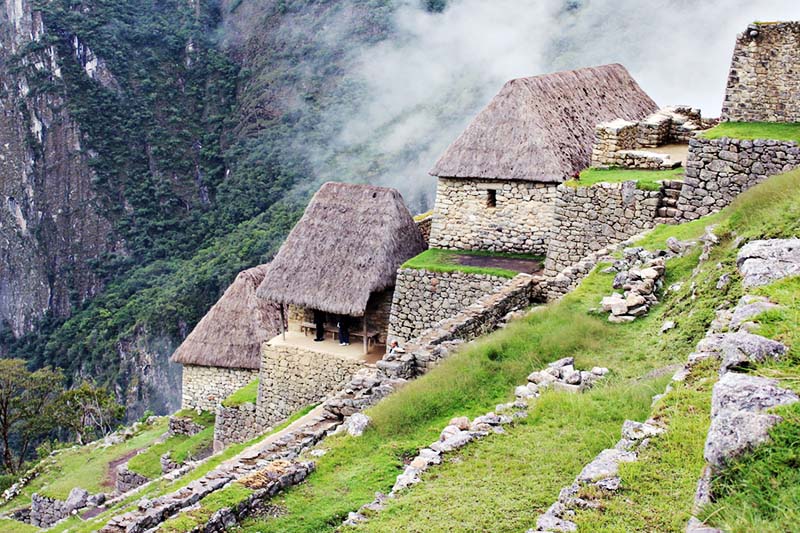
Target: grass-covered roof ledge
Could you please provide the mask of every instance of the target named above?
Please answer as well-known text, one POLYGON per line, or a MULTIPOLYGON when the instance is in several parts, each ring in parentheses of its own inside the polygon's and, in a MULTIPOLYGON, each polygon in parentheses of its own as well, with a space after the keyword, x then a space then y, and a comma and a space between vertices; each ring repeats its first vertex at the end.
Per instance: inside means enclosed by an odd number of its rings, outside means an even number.
POLYGON ((423 251, 425 247, 422 236, 398 191, 394 189, 367 185, 328 182, 315 194, 304 213, 269 266, 264 280, 256 292, 259 297, 277 303, 315 309, 328 313, 353 316, 363 316, 371 294, 394 286, 397 268, 407 260, 423 251))

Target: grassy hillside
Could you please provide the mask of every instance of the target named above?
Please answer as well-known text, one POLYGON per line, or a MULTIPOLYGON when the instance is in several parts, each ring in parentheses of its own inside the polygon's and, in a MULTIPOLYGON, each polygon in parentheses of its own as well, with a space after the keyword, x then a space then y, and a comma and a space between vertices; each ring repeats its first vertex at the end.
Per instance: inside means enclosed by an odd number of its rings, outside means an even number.
MULTIPOLYGON (((651 396, 662 391, 675 363, 683 363, 714 317, 716 308, 736 301, 742 295, 735 269, 736 236, 746 239, 797 235, 800 229, 800 171, 772 179, 742 196, 734 205, 713 218, 724 241, 692 279, 691 274, 698 264, 699 250, 668 263, 666 286, 681 282, 681 289, 664 295, 663 302, 646 317, 630 324, 614 325, 589 312, 610 289, 611 275, 594 271, 573 294, 466 348, 370 411, 374 424, 362 438, 334 437, 323 444, 329 449, 308 481, 273 500, 280 517, 249 520, 244 531, 333 531, 352 510, 372 499, 375 491, 388 491, 406 459, 433 440, 450 417, 482 413, 510 397, 514 385, 523 382, 527 373, 561 356, 574 355, 578 367, 607 366, 613 373, 590 392, 576 397, 550 391, 538 401, 529 419, 515 425, 505 436, 494 436, 464 449, 442 467, 425 474, 423 483, 409 490, 359 529, 370 531, 447 531, 456 526, 464 530, 516 531, 533 526, 536 518, 599 450, 616 442, 623 419, 643 420, 651 413, 651 396), (735 281, 717 290, 717 280, 727 272, 735 281), (679 326, 662 335, 659 330, 667 318, 679 326)), ((642 460, 623 468, 624 495, 604 504, 605 511, 579 517, 589 531, 682 531, 689 516, 694 489, 702 464, 702 447, 708 427, 710 391, 717 372, 709 366, 695 379, 676 389, 656 406, 656 414, 669 424, 670 431, 644 454, 642 460)), ((661 247, 668 236, 699 237, 710 220, 700 220, 676 227, 660 226, 642 242, 650 248, 661 247)), ((796 318, 789 317, 782 327, 797 330, 796 318)), ((758 507, 759 501, 751 497, 747 505, 758 507)), ((763 499, 767 485, 756 491, 763 499)))

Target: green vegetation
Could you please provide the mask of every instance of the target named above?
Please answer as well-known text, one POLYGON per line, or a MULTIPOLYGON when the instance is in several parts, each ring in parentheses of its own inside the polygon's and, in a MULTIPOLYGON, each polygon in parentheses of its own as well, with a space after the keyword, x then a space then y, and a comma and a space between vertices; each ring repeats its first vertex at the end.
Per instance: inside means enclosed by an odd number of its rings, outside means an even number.
POLYGON ((463 265, 458 263, 458 257, 468 255, 473 256, 534 260, 542 262, 543 257, 525 254, 511 254, 481 251, 448 250, 431 248, 412 258, 402 265, 402 268, 419 269, 442 273, 453 272, 462 272, 472 274, 479 274, 510 278, 516 277, 517 271, 494 267, 484 267, 463 265))
POLYGON ((418 222, 424 219, 433 214, 433 210, 429 210, 429 211, 422 213, 418 214, 413 217, 414 221, 418 222))
POLYGON ((637 170, 616 168, 608 169, 601 169, 591 168, 585 170, 580 173, 579 179, 565 182, 565 185, 575 187, 591 186, 601 182, 610 183, 617 183, 627 181, 635 181, 637 188, 644 190, 660 190, 660 185, 659 181, 670 180, 682 180, 685 169, 679 168, 668 170, 637 170))
POLYGON ((75 447, 59 451, 56 455, 46 458, 41 466, 43 472, 26 486, 18 497, 0 507, 0 511, 6 511, 22 507, 30 503, 30 497, 35 492, 54 498, 65 499, 73 488, 78 486, 92 493, 112 491, 109 464, 125 457, 138 450, 151 445, 166 431, 168 422, 166 418, 161 418, 151 426, 143 426, 137 434, 122 443, 104 447, 102 441, 83 447, 75 447))
POLYGON ((759 122, 722 122, 715 127, 700 134, 701 137, 712 139, 719 139, 724 137, 747 140, 764 139, 783 141, 791 141, 796 143, 800 143, 800 123, 781 123, 759 122))
POLYGON ((180 533, 191 531, 194 527, 203 525, 209 520, 214 513, 223 508, 229 508, 248 497, 253 491, 239 483, 233 483, 223 489, 212 493, 207 496, 200 501, 200 507, 181 514, 165 522, 159 527, 159 531, 166 533, 180 533))
POLYGON ((250 403, 255 404, 257 397, 259 380, 256 378, 246 385, 232 394, 221 403, 225 407, 237 407, 245 403, 250 403))
MULTIPOLYGON (((528 419, 509 429, 508 434, 470 445, 443 466, 426 473, 424 483, 412 488, 359 529, 370 531, 444 531, 456 523, 469 530, 516 531, 527 528, 598 450, 617 441, 622 418, 643 419, 650 413, 650 395, 661 391, 673 368, 652 372, 667 364, 683 363, 714 317, 716 308, 738 299, 742 293, 735 267, 736 236, 751 237, 793 235, 799 230, 798 199, 800 172, 771 179, 748 193, 715 218, 722 241, 689 284, 685 282, 697 265, 699 250, 668 262, 666 286, 683 280, 681 289, 664 294, 662 303, 636 322, 616 326, 586 312, 609 290, 612 275, 600 273, 602 265, 568 296, 467 347, 371 410, 373 424, 361 439, 338 437, 325 442, 328 453, 319 459, 317 471, 302 485, 294 488, 272 501, 284 514, 276 518, 250 519, 244 531, 327 531, 335 529, 348 512, 371 500, 373 491, 388 491, 406 459, 431 441, 451 416, 472 416, 492 409, 496 402, 508 399, 511 390, 531 370, 561 356, 575 355, 577 366, 607 365, 613 373, 593 391, 576 397, 553 393, 542 396, 528 419), (663 334, 658 331, 665 319, 677 321, 678 327, 663 334), (716 284, 722 274, 730 274, 734 282, 718 290, 716 284), (476 508, 492 512, 475 513, 476 508)), ((643 461, 622 467, 624 495, 602 502, 604 511, 580 513, 579 524, 593 531, 682 530, 690 512, 694 489, 702 464, 702 447, 708 426, 710 391, 717 373, 710 363, 660 401, 653 414, 668 423, 670 431, 644 452, 643 461)), ((658 227, 659 238, 642 241, 649 247, 663 247, 663 240, 674 233, 685 239, 698 239, 708 219, 677 227, 658 227)))
POLYGON ((131 458, 128 463, 128 469, 151 479, 159 477, 162 473, 160 457, 169 451, 171 460, 176 463, 180 464, 188 460, 195 460, 205 452, 210 453, 210 449, 213 443, 214 428, 213 424, 193 436, 181 435, 175 435, 170 437, 162 443, 151 446, 145 451, 131 458))

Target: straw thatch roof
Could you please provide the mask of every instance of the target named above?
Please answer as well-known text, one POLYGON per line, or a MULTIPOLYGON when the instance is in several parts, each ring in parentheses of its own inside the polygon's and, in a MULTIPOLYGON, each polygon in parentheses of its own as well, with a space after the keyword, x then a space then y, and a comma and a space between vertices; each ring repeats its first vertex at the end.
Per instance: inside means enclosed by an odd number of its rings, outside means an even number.
POLYGON ((201 320, 171 357, 173 361, 186 365, 194 365, 235 368, 258 369, 260 365, 260 346, 262 342, 271 339, 280 332, 280 307, 257 297, 256 290, 264 278, 268 265, 261 265, 256 267, 240 272, 222 296, 201 320))
POLYGON ((363 316, 370 293, 394 286, 397 268, 405 261, 423 251, 425 247, 420 232, 407 209, 399 192, 395 189, 364 185, 337 183, 325 183, 314 196, 301 219, 294 228, 270 265, 265 278, 257 292, 258 296, 277 303, 290 304, 321 310, 328 313, 363 316))
POLYGON ((513 80, 509 81, 449 147, 430 172, 433 176, 503 180, 507 179, 546 182, 560 182, 589 167, 595 127, 598 123, 618 118, 637 121, 657 110, 656 104, 639 86, 622 65, 612 64, 513 80))

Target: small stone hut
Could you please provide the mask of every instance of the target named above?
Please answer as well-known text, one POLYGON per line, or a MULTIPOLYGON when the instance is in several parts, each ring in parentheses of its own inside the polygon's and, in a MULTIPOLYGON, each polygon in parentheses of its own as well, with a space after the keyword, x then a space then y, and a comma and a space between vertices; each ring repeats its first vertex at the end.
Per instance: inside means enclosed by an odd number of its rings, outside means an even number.
POLYGON ((221 297, 202 319, 173 354, 172 361, 183 364, 182 385, 182 408, 200 409, 213 411, 218 403, 257 377, 260 364, 260 350, 262 342, 274 337, 281 329, 279 307, 256 296, 256 290, 263 280, 268 265, 262 265, 240 272, 221 297))
POLYGON ((382 353, 371 341, 385 342, 397 269, 407 260, 425 250, 423 238, 397 190, 374 186, 326 182, 316 194, 270 265, 256 294, 263 299, 278 304, 288 316, 288 329, 263 345, 256 416, 257 423, 265 427, 285 418, 304 406, 317 402, 346 383, 372 357, 379 359, 382 353), (313 331, 313 310, 325 312, 327 332, 335 336, 337 322, 345 318, 350 322, 354 346, 340 346, 336 339, 327 338, 322 342, 313 342, 313 331), (355 340, 360 336, 363 346, 355 340))
POLYGON ((450 146, 429 173, 439 178, 430 241, 430 247, 439 248, 541 254, 546 253, 552 222, 557 185, 589 167, 596 124, 617 118, 640 120, 657 110, 656 104, 639 86, 623 66, 614 64, 510 80, 450 146))
POLYGON ((422 235, 397 190, 376 186, 330 182, 323 185, 310 202, 302 218, 296 225, 269 266, 264 280, 257 291, 259 297, 286 307, 290 323, 302 327, 313 322, 313 310, 327 314, 329 329, 342 316, 350 317, 352 334, 359 335, 365 331, 376 332, 381 339, 385 339, 396 272, 400 265, 426 248, 422 235))

